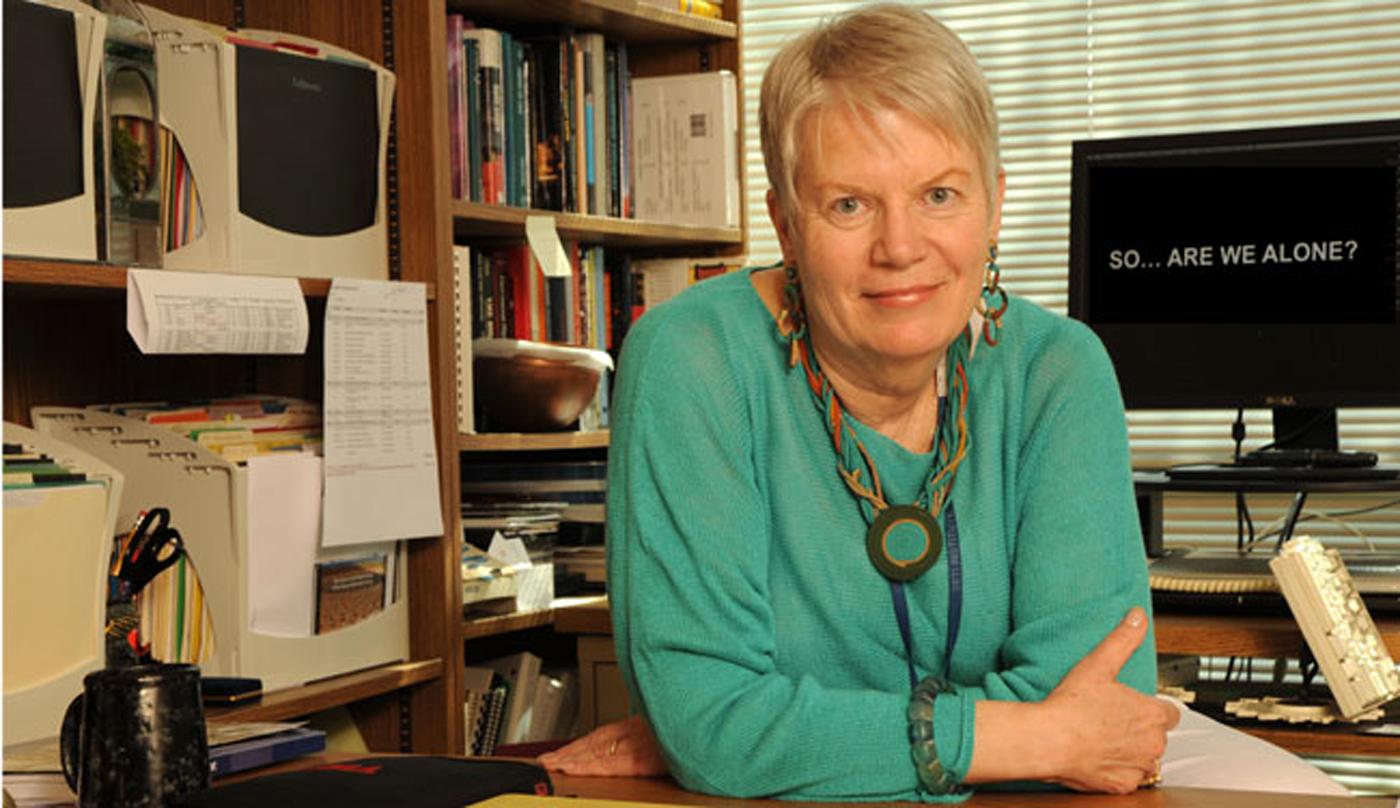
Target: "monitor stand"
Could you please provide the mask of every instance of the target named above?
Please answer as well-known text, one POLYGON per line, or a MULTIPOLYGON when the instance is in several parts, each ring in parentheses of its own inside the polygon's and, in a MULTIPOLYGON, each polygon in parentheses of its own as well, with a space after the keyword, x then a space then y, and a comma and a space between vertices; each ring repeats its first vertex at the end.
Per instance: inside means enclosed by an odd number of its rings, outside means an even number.
POLYGON ((1343 451, 1339 449, 1336 408, 1306 408, 1281 406, 1272 408, 1274 441, 1266 448, 1251 452, 1239 458, 1234 464, 1255 467, 1291 468, 1308 467, 1321 469, 1342 468, 1363 468, 1375 466, 1379 457, 1373 452, 1343 451))
POLYGON ((1374 452, 1343 451, 1338 448, 1337 412, 1335 408, 1309 408, 1280 406, 1272 408, 1274 441, 1266 448, 1245 454, 1232 463, 1213 465, 1194 465, 1170 469, 1167 473, 1171 479, 1250 481, 1332 481, 1393 480, 1400 477, 1400 469, 1377 466, 1378 457, 1374 452))

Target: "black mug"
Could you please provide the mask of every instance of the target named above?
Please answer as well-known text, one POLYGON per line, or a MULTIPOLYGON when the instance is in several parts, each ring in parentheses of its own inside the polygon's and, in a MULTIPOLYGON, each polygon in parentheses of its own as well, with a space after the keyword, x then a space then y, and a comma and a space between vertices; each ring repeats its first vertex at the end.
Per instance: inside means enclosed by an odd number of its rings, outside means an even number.
POLYGON ((82 808, 160 808, 177 805, 209 787, 210 769, 198 667, 191 665, 147 664, 94 671, 84 678, 84 691, 70 704, 62 723, 60 745, 64 776, 82 808))

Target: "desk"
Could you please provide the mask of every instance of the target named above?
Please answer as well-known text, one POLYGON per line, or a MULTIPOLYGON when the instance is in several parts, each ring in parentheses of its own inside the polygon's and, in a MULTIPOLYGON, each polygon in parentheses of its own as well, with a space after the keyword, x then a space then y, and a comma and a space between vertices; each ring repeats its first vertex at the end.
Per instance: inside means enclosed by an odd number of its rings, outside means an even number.
MULTIPOLYGON (((1121 796, 1066 793, 1000 793, 978 792, 963 804, 975 808, 983 806, 1079 806, 1105 808, 1394 808, 1394 798, 1356 798, 1179 788, 1156 788, 1121 796)), ((836 806, 859 806, 865 808, 875 805, 923 806, 923 803, 845 803, 726 799, 684 791, 668 779, 614 778, 584 778, 556 774, 552 776, 557 794, 562 796, 621 800, 725 808, 830 808, 836 806)))
MULTIPOLYGON (((1245 656, 1274 657, 1295 655, 1303 639, 1295 623, 1287 617, 1199 615, 1162 613, 1154 617, 1158 652, 1210 656, 1245 656)), ((625 696, 613 655, 610 618, 606 598, 555 612, 555 631, 579 635, 580 705, 585 729, 627 715, 625 696)), ((1333 755, 1340 754, 1400 758, 1400 737, 1357 734, 1330 730, 1314 731, 1298 726, 1274 726, 1261 724, 1236 727, 1300 755, 1333 755)), ((1386 617, 1376 622, 1393 655, 1400 658, 1400 619, 1386 617)))
MULTIPOLYGON (((1050 807, 1081 806, 1088 808, 1395 808, 1395 798, 1357 798, 1180 788, 1156 788, 1121 796, 1066 793, 1003 793, 977 792, 964 805, 976 808, 983 806, 1046 806, 1050 807)), ((552 778, 558 796, 632 801, 717 808, 838 808, 842 806, 865 808, 882 805, 924 807, 923 803, 847 803, 728 799, 685 791, 668 778, 608 778, 582 777, 554 774, 552 778)), ((362 757, 340 753, 330 753, 235 776, 223 782, 233 782, 272 773, 362 757)))

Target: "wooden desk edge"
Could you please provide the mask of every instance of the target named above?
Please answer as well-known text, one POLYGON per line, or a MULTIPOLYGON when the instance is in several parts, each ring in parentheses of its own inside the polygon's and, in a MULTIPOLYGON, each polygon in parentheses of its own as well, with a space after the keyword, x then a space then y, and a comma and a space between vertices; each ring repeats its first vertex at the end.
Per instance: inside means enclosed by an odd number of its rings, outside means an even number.
MULTIPOLYGON (((1051 792, 1034 793, 977 791, 963 806, 1098 806, 1105 808, 1179 808, 1394 808, 1394 798, 1361 798, 1188 788, 1157 788, 1120 796, 1051 792)), ((556 796, 724 808, 869 808, 882 805, 915 806, 923 803, 856 803, 810 802, 764 799, 735 799, 684 791, 669 778, 610 778, 573 776, 551 773, 556 796)), ((329 752, 242 774, 216 782, 226 784, 261 776, 367 757, 382 757, 386 755, 329 752)))

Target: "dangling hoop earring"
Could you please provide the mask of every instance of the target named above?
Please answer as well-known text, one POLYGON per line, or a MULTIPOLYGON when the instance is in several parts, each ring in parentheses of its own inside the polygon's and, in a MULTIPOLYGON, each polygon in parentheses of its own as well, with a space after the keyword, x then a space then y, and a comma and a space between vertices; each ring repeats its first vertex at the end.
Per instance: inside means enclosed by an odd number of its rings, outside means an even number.
POLYGON ((796 367, 800 358, 799 344, 806 338, 806 324, 796 263, 784 262, 785 281, 783 306, 779 312, 778 319, 779 330, 786 338, 789 344, 789 367, 796 367))
POLYGON ((1002 318, 1009 305, 1009 299, 1005 290, 1000 284, 1000 269, 997 263, 998 249, 996 241, 991 241, 989 247, 984 282, 977 304, 977 309, 983 317, 983 336, 988 346, 996 346, 1001 339, 1002 318))

